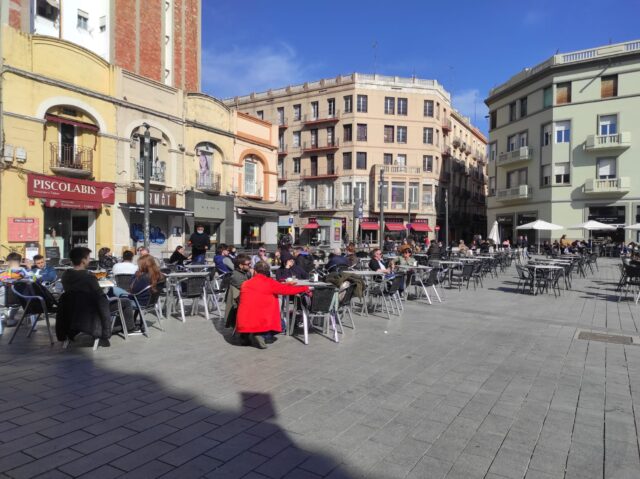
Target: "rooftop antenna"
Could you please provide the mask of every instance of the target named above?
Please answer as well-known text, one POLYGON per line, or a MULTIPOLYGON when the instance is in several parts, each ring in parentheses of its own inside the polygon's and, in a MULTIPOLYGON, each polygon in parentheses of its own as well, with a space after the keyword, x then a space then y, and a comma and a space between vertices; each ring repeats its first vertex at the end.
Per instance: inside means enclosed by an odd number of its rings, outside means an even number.
POLYGON ((372 46, 373 54, 373 60, 374 74, 378 73, 377 72, 377 50, 378 44, 377 40, 374 39, 372 46))

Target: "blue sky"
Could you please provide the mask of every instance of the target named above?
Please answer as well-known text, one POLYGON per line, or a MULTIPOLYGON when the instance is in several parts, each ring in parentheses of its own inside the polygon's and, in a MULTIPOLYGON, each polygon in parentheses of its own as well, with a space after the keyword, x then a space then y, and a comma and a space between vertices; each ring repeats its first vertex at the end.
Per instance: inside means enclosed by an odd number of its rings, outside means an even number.
POLYGON ((491 1, 473 0, 398 0, 394 2, 377 0, 325 0, 321 2, 309 2, 305 0, 203 0, 202 64, 202 87, 206 93, 222 98, 354 72, 436 78, 452 93, 455 107, 476 121, 477 126, 486 131, 484 98, 489 90, 525 67, 535 65, 558 51, 563 52, 640 38, 640 0, 621 0, 610 2, 587 0, 491 1))

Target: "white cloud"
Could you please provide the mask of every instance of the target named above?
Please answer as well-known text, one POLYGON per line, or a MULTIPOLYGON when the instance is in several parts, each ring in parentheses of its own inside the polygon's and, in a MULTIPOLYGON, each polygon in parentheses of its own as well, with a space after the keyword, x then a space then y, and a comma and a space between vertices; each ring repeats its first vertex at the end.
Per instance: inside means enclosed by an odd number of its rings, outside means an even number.
POLYGON ((295 50, 284 42, 276 45, 266 45, 254 48, 245 48, 235 47, 231 50, 222 52, 211 49, 204 48, 202 54, 202 83, 204 91, 219 98, 224 98, 281 87, 291 84, 303 82, 308 70, 298 58, 295 50))
POLYGON ((473 125, 484 131, 486 125, 486 121, 484 117, 488 114, 488 110, 478 89, 468 89, 452 93, 452 102, 455 109, 465 116, 470 118, 473 125))

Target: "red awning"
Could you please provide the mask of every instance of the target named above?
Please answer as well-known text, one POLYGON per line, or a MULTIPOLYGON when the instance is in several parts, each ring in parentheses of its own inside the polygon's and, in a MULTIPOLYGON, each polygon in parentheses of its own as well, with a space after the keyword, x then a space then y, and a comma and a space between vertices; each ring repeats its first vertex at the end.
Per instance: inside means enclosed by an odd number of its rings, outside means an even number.
POLYGON ((385 228, 389 231, 403 231, 405 228, 403 223, 391 223, 387 222, 386 224, 385 222, 385 228))
POLYGON ((71 125, 88 130, 98 132, 99 128, 94 125, 88 123, 77 121, 54 115, 45 115, 45 119, 48 121, 63 124, 67 124, 71 125))
POLYGON ((377 222, 363 222, 361 223, 360 224, 360 228, 363 230, 374 230, 374 231, 379 229, 379 226, 377 222))
POLYGON ((320 226, 316 223, 308 223, 302 228, 305 229, 316 229, 320 226))
POLYGON ((424 223, 413 223, 412 222, 411 227, 414 231, 423 232, 431 232, 433 231, 431 227, 428 224, 424 223))
POLYGON ((103 206, 99 203, 86 201, 82 201, 59 199, 45 199, 44 206, 52 208, 76 209, 79 210, 99 210, 103 206))

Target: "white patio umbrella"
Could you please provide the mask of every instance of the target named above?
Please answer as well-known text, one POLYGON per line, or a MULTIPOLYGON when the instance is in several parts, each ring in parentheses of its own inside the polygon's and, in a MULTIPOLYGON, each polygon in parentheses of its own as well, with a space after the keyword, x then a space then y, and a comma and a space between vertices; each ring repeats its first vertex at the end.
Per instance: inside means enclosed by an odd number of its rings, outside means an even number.
MULTIPOLYGON (((521 230, 529 230, 546 231, 559 230, 563 229, 563 226, 557 225, 547 222, 543 220, 536 220, 536 221, 524 224, 516 227, 516 229, 521 230)), ((539 234, 537 232, 538 253, 540 251, 539 234)))
POLYGON ((496 247, 500 246, 500 238, 498 222, 494 220, 494 223, 490 232, 488 238, 489 239, 493 240, 496 246, 496 247))
POLYGON ((589 239, 591 242, 592 231, 597 230, 616 230, 618 227, 599 222, 594 220, 590 220, 586 222, 578 225, 569 227, 568 229, 581 229, 589 231, 589 239))

